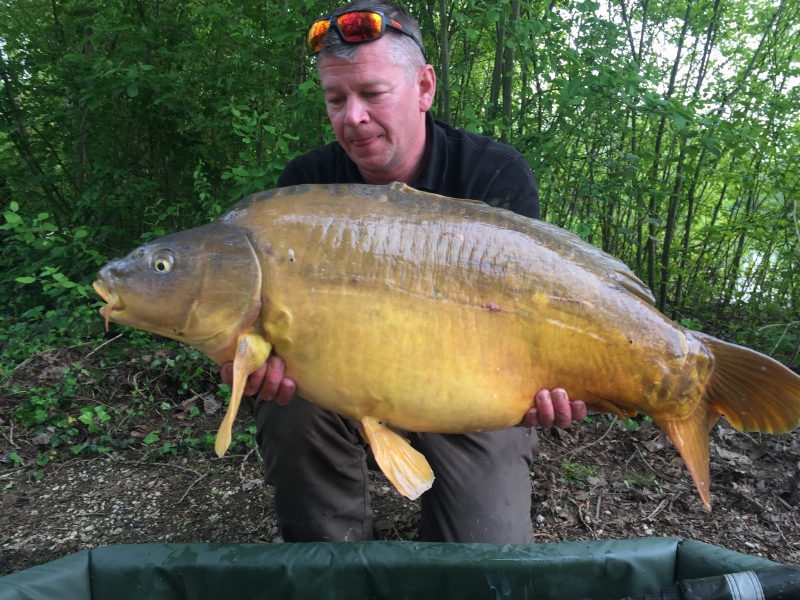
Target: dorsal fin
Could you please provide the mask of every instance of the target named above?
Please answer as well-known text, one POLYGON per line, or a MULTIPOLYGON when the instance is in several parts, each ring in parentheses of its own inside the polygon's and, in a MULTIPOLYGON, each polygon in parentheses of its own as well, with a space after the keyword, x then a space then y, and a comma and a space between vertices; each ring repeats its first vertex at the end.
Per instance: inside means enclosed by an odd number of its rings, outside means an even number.
POLYGON ((655 306, 655 299, 649 288, 632 271, 626 270, 616 269, 612 274, 617 283, 629 292, 633 294, 652 306, 655 306))
POLYGON ((402 182, 395 181, 389 184, 388 187, 396 191, 407 193, 425 194, 433 197, 451 202, 455 202, 475 204, 486 205, 486 203, 478 200, 453 198, 429 192, 424 192, 416 189, 402 182))

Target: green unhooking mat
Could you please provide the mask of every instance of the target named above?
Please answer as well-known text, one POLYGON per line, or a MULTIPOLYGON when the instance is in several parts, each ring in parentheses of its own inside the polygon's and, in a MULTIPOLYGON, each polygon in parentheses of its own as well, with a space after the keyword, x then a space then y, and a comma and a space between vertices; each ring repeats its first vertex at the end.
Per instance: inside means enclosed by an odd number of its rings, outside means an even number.
POLYGON ((350 600, 389 598, 422 600, 433 599, 617 600, 655 594, 652 598, 693 600, 691 584, 699 582, 706 587, 694 587, 707 600, 749 599, 749 587, 733 590, 740 595, 724 595, 727 579, 714 576, 737 573, 737 582, 770 581, 781 589, 778 595, 763 592, 752 600, 800 598, 800 569, 697 542, 672 538, 643 538, 639 539, 528 545, 451 544, 396 542, 283 544, 155 544, 111 546, 84 551, 0 579, 0 600, 60 598, 66 600, 179 600, 275 598, 279 599, 350 600))

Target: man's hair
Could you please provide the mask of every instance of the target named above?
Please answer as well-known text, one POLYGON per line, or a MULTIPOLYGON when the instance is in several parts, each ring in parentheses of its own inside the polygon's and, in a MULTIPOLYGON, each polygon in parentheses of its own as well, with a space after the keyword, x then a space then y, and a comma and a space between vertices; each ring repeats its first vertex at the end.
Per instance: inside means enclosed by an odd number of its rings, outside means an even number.
MULTIPOLYGON (((384 36, 390 39, 388 58, 391 63, 403 67, 411 80, 426 63, 419 46, 409 37, 387 27, 384 36)), ((337 16, 355 10, 368 10, 379 11, 398 22, 409 33, 410 33, 422 44, 421 32, 417 21, 412 17, 400 6, 394 3, 383 0, 355 0, 332 12, 332 16, 337 16)), ((330 55, 352 62, 354 62, 363 43, 352 44, 343 42, 338 33, 331 28, 325 38, 323 47, 319 56, 330 55)))

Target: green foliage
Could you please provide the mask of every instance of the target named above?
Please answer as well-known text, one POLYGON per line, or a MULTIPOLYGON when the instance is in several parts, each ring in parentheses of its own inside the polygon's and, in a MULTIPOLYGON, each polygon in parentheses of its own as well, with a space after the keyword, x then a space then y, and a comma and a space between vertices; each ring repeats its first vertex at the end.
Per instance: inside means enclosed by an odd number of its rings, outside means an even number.
POLYGON ((563 462, 561 466, 565 476, 568 481, 586 482, 587 478, 595 475, 595 471, 594 467, 577 463, 563 462))
POLYGON ((21 463, 21 458, 19 455, 16 451, 11 451, 13 452, 8 453, 7 457, 9 461, 10 460, 13 467, 19 467, 21 463))
POLYGON ((654 476, 650 473, 640 474, 635 471, 624 480, 630 485, 635 486, 644 487, 653 491, 659 491, 659 486, 654 476))

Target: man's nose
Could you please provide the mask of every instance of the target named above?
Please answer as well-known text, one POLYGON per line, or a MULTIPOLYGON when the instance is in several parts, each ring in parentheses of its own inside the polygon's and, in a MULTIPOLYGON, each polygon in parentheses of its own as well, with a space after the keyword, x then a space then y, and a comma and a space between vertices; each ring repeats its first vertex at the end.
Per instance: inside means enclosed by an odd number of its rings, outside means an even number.
POLYGON ((345 117, 345 125, 351 127, 356 126, 369 120, 369 116, 363 102, 358 98, 351 98, 347 101, 345 117))

